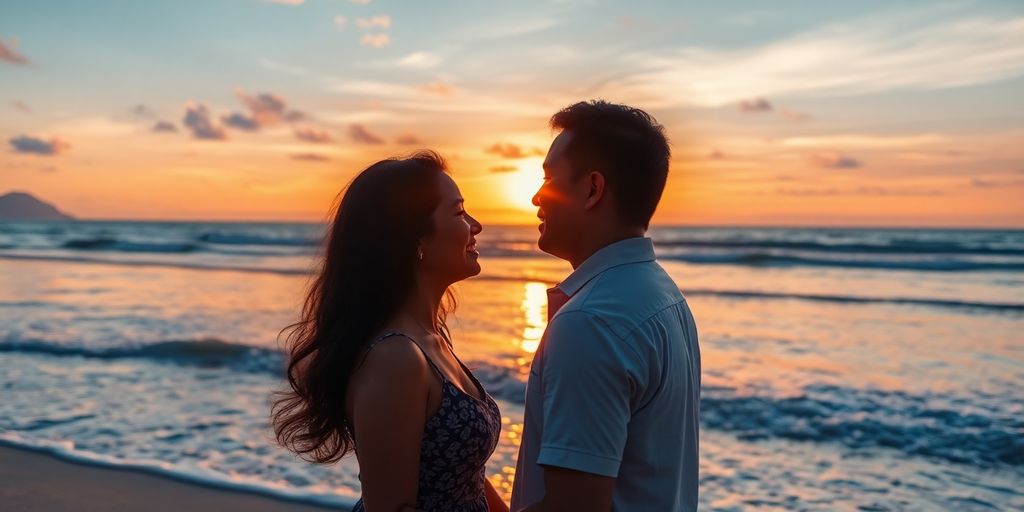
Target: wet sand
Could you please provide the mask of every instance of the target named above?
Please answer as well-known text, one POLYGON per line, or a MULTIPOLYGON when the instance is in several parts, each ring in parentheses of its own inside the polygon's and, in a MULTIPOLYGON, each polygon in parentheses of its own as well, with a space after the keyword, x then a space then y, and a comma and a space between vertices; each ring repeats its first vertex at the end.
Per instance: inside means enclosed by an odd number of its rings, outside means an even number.
POLYGON ((244 510, 248 512, 322 512, 328 510, 342 510, 297 503, 247 493, 207 487, 129 470, 104 468, 65 461, 46 454, 0 446, 0 508, 6 512, 51 511, 101 512, 134 510, 150 512, 176 511, 207 512, 231 510, 244 510))

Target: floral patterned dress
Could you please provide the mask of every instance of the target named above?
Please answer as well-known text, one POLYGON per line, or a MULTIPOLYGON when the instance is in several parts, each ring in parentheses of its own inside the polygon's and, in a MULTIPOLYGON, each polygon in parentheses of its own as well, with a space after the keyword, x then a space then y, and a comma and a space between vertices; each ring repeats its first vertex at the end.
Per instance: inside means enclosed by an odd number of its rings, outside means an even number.
MULTIPOLYGON (((500 413, 497 405, 465 365, 458 363, 475 384, 482 400, 464 392, 450 382, 428 356, 424 353, 428 363, 441 380, 442 397, 439 409, 426 422, 422 439, 419 466, 419 478, 416 509, 423 512, 487 512, 488 506, 485 494, 485 465, 497 444, 501 427, 500 413)), ((396 332, 383 335, 372 343, 367 351, 382 340, 396 336, 406 337, 415 344, 415 340, 405 334, 396 332)), ((352 512, 365 512, 361 498, 352 512)))

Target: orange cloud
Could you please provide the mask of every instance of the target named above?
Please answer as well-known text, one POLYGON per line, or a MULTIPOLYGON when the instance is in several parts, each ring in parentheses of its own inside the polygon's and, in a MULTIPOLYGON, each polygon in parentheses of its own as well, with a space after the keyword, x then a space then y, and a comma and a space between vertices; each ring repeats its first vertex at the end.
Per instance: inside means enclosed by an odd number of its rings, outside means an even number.
POLYGON ((330 133, 324 130, 319 130, 312 128, 300 128, 295 130, 295 134, 298 139, 315 143, 323 143, 332 141, 333 139, 330 133))
POLYGON ((817 166, 825 168, 843 169, 858 168, 862 166, 862 163, 854 158, 836 153, 817 153, 808 158, 811 163, 817 166))
POLYGON ((191 104, 186 106, 186 112, 182 122, 185 126, 191 130, 194 138, 209 140, 223 140, 227 138, 225 130, 220 126, 214 123, 211 119, 210 113, 206 106, 201 104, 191 104))
POLYGON ((545 154, 541 150, 536 148, 526 151, 521 147, 515 144, 498 142, 485 149, 485 152, 489 154, 494 154, 506 159, 514 159, 525 158, 531 156, 541 155, 545 154))
POLYGON ((331 159, 327 156, 315 153, 298 153, 290 155, 290 158, 301 161, 305 161, 322 163, 331 161, 331 159))
POLYGON ((353 141, 361 144, 376 145, 384 144, 384 139, 381 137, 371 132, 364 126, 360 124, 352 124, 349 128, 349 135, 353 141))
POLYGON ((452 96, 456 93, 456 89, 451 85, 436 81, 418 86, 417 90, 425 94, 428 94, 440 96, 452 96))
POLYGON ((396 144, 407 145, 414 145, 421 144, 421 141, 415 134, 407 133, 399 136, 396 140, 396 144))
POLYGON ((44 156, 54 156, 70 148, 69 144, 57 138, 46 139, 25 135, 22 135, 9 138, 9 143, 16 153, 34 154, 44 156))
POLYGON ((750 113, 764 112, 771 111, 773 108, 772 104, 767 100, 763 98, 752 98, 740 102, 739 109, 741 112, 750 113))
POLYGON ((13 64, 26 66, 29 65, 29 60, 25 57, 16 51, 17 43, 17 39, 11 39, 10 47, 1 40, 0 41, 0 61, 5 61, 13 64))
POLYGON ((366 34, 361 38, 360 43, 365 46, 369 46, 375 48, 381 48, 390 44, 390 38, 388 34, 384 33, 377 34, 366 34))
POLYGON ((306 118, 304 113, 288 108, 286 101, 280 96, 273 93, 261 93, 253 96, 241 89, 236 89, 235 94, 249 110, 251 114, 250 118, 256 128, 273 125, 283 121, 295 122, 306 118))

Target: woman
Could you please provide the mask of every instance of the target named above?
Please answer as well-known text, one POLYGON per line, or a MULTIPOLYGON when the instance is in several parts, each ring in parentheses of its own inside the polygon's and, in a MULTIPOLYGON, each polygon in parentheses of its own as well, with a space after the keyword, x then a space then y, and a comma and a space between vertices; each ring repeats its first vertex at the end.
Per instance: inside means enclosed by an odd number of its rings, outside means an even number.
POLYGON ((351 182, 340 204, 327 239, 324 263, 306 298, 301 321, 290 327, 288 377, 291 389, 274 404, 273 421, 279 442, 312 462, 332 463, 354 450, 358 461, 363 495, 354 510, 374 512, 417 511, 483 512, 508 510, 484 474, 485 462, 495 448, 500 431, 500 414, 493 400, 454 354, 445 320, 454 303, 449 285, 480 273, 475 237, 483 227, 464 210, 460 190, 448 175, 443 158, 432 152, 421 152, 407 159, 388 159, 370 166, 351 182))

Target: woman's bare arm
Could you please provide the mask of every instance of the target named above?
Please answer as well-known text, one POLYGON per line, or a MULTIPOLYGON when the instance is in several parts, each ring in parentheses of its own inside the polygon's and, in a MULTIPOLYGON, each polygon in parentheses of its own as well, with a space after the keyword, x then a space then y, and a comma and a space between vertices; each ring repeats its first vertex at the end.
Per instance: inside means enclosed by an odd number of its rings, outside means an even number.
POLYGON ((366 358, 352 381, 352 420, 355 432, 364 507, 369 512, 389 512, 415 509, 418 487, 418 473, 420 445, 426 420, 431 374, 426 358, 412 342, 404 339, 395 339, 379 343, 366 358))

